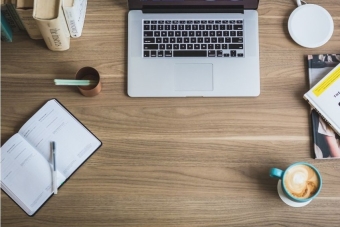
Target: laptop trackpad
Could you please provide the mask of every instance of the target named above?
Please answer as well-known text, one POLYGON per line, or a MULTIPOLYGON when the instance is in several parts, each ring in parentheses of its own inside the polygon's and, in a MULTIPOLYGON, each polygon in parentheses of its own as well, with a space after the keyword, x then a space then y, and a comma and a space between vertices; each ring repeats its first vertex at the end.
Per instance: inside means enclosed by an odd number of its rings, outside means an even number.
POLYGON ((213 73, 212 68, 213 64, 197 64, 192 63, 188 64, 175 64, 175 90, 180 91, 212 91, 213 89, 213 73))

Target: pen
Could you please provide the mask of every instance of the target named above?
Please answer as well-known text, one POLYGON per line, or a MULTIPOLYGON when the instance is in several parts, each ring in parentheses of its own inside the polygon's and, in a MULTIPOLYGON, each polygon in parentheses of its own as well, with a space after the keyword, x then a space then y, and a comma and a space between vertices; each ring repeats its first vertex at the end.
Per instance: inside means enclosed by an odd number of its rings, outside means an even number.
POLYGON ((98 81, 92 80, 79 80, 63 79, 54 79, 54 81, 55 85, 59 85, 76 86, 85 86, 94 85, 98 83, 98 81))
POLYGON ((53 190, 54 194, 57 194, 57 180, 56 163, 56 146, 54 141, 52 142, 51 143, 52 154, 53 164, 53 190))

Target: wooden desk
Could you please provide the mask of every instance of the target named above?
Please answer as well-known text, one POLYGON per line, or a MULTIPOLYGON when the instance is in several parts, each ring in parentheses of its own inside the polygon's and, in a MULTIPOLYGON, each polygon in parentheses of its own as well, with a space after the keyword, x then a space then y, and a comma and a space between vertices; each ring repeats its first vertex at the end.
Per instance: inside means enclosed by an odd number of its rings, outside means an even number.
POLYGON ((129 98, 126 93, 127 0, 90 0, 88 4, 85 26, 81 38, 71 40, 71 49, 62 53, 49 51, 42 40, 36 42, 25 35, 15 35, 13 43, 2 43, 2 56, 1 136, 2 144, 21 127, 32 114, 50 98, 57 98, 98 137, 103 141, 103 145, 42 208, 34 217, 30 218, 5 194, 1 193, 1 216, 3 226, 222 226, 340 226, 340 160, 313 160, 312 153, 309 108, 302 96, 308 89, 306 54, 340 53, 340 4, 338 0, 309 0, 308 3, 320 3, 334 16, 335 30, 331 40, 325 45, 316 49, 309 49, 298 46, 290 39, 287 28, 288 16, 295 7, 295 1, 279 0, 261 0, 259 9, 261 80, 261 95, 256 98, 129 98), (292 208, 284 204, 276 194, 277 181, 267 176, 271 167, 284 168, 295 161, 307 161, 319 168, 324 180, 323 188, 319 196, 304 208, 292 208), (95 98, 85 98, 73 87, 54 86, 53 78, 72 78, 77 70, 84 66, 93 66, 99 71, 103 79, 103 91, 95 98))

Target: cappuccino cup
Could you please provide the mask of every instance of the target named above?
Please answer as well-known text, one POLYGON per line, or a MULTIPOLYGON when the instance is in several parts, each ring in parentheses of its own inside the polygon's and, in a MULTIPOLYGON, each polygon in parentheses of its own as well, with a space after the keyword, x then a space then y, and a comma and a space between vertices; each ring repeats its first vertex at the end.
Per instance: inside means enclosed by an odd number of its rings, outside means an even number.
POLYGON ((317 169, 312 165, 308 163, 304 162, 298 162, 289 166, 286 170, 282 170, 277 168, 270 168, 270 177, 276 178, 280 180, 278 184, 278 190, 280 197, 283 201, 289 205, 297 207, 302 206, 307 204, 317 196, 321 190, 322 186, 322 179, 321 175, 317 169))

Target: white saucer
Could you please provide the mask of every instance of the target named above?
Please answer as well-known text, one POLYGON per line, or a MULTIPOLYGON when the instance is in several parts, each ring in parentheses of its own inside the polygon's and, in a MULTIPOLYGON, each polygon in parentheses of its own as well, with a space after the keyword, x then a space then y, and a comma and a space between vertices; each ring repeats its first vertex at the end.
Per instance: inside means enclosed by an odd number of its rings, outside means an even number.
POLYGON ((290 35, 295 42, 304 47, 310 48, 314 48, 319 47, 325 44, 331 37, 333 33, 334 27, 333 20, 329 12, 320 6, 313 4, 305 4, 296 8, 291 14, 288 21, 288 28, 290 35))
POLYGON ((296 202, 289 199, 284 193, 282 189, 281 180, 278 181, 277 189, 279 196, 283 202, 290 206, 295 207, 301 207, 305 206, 311 202, 311 200, 307 202, 296 202))

